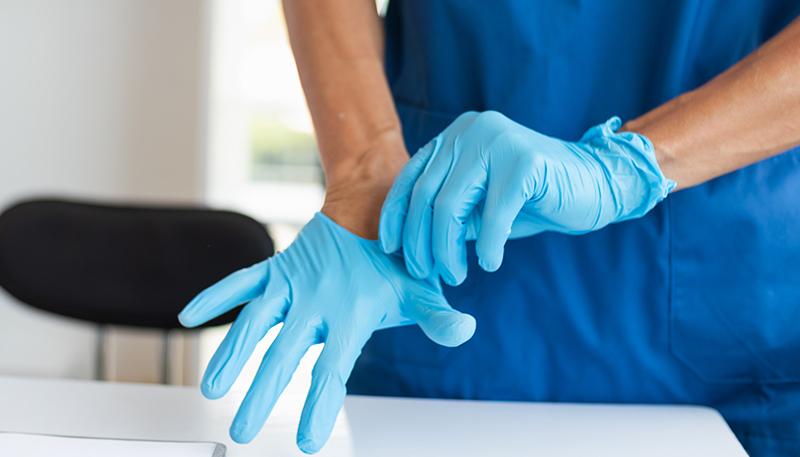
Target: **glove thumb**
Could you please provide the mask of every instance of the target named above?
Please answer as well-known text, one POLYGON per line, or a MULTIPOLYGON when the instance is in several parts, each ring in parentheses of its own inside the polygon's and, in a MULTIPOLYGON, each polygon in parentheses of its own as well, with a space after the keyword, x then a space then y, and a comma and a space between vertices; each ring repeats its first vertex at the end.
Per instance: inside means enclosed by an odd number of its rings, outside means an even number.
POLYGON ((427 290, 413 295, 412 302, 408 305, 407 317, 415 321, 427 336, 436 343, 448 347, 458 346, 471 339, 476 329, 476 321, 474 317, 468 314, 460 312, 452 308, 440 292, 427 290))

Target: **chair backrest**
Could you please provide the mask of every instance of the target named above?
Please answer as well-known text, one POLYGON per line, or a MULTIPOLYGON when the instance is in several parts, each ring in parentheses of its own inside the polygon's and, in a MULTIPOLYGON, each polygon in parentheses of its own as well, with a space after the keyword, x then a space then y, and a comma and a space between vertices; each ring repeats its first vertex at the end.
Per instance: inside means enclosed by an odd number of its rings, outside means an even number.
MULTIPOLYGON (((253 219, 234 212, 184 207, 159 207, 99 204, 51 199, 23 201, 0 213, 0 285, 16 298, 30 306, 62 315, 97 323, 166 329, 178 328, 177 314, 195 294, 231 272, 269 257, 274 253, 273 243, 265 227, 253 219)), ((208 324, 213 325, 230 322, 239 310, 235 310, 208 324)))

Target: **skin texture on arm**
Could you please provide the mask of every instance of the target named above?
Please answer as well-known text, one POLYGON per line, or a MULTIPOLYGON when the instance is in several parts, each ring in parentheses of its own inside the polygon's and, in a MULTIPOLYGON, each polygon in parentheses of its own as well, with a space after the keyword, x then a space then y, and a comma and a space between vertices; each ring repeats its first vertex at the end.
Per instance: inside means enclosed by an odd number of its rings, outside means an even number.
POLYGON ((682 95, 625 125, 623 129, 640 133, 649 138, 654 145, 658 162, 665 175, 678 183, 677 189, 690 187, 779 153, 800 144, 800 19, 795 19, 788 27, 750 55, 700 88, 682 95))
POLYGON ((373 0, 284 0, 283 6, 290 39, 300 77, 314 124, 327 184, 326 198, 322 211, 338 223, 355 234, 368 238, 376 238, 380 208, 394 178, 408 159, 394 105, 384 72, 382 23, 373 0))

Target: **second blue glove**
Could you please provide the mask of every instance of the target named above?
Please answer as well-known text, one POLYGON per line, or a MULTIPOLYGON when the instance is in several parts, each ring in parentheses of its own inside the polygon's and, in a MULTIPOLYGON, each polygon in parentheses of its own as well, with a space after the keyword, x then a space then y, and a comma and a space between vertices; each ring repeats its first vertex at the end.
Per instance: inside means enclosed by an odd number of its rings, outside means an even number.
POLYGON ((407 273, 400 258, 383 254, 377 242, 355 236, 319 212, 302 230, 293 244, 285 251, 265 261, 234 273, 199 294, 180 314, 180 321, 187 327, 198 326, 248 301, 209 363, 201 384, 202 393, 209 398, 219 398, 229 390, 258 343, 273 326, 283 322, 283 328, 268 350, 251 386, 233 422, 230 433, 236 442, 249 442, 258 433, 301 359, 312 344, 325 343, 312 373, 312 381, 298 430, 297 443, 301 450, 308 453, 317 452, 328 439, 346 394, 345 383, 362 348, 375 330, 416 323, 435 342, 448 346, 456 346, 470 339, 475 330, 475 318, 452 309, 446 301, 437 280, 416 280, 407 273))
POLYGON ((599 229, 611 223, 643 216, 668 194, 675 185, 659 169, 652 144, 643 136, 632 132, 616 133, 622 123, 617 117, 588 130, 578 142, 569 142, 546 136, 512 121, 499 112, 464 113, 412 158, 397 178, 384 203, 380 223, 380 241, 385 252, 390 253, 402 248, 408 270, 414 277, 423 278, 437 272, 448 284, 457 285, 467 277, 465 240, 477 239, 476 249, 481 267, 488 271, 496 271, 502 262, 504 246, 508 238, 529 236, 545 231, 579 234, 599 229))

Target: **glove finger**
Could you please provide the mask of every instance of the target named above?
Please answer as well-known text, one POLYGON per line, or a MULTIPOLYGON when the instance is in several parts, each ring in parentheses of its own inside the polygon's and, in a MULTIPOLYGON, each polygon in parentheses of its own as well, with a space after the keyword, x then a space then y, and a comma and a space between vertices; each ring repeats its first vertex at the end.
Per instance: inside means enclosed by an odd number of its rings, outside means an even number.
POLYGON ((346 394, 346 382, 360 353, 370 334, 356 334, 349 328, 341 332, 329 334, 324 347, 313 369, 311 385, 302 413, 298 430, 297 441, 298 447, 305 453, 317 453, 327 441, 333 428, 346 394))
POLYGON ((511 233, 512 225, 527 200, 523 186, 524 178, 518 175, 522 171, 516 170, 508 173, 499 173, 490 177, 483 211, 481 225, 476 244, 476 250, 479 260, 479 264, 485 271, 492 272, 497 270, 502 263, 505 244, 511 233))
POLYGON ((404 167, 396 178, 383 204, 379 224, 379 238, 383 251, 388 254, 401 249, 402 240, 403 224, 407 215, 410 198, 415 183, 424 170, 433 153, 435 140, 432 140, 415 154, 404 167))
POLYGON ((303 356, 315 341, 316 329, 306 326, 305 323, 293 324, 287 322, 266 353, 252 384, 241 405, 233 421, 230 431, 230 436, 235 442, 242 443, 250 442, 259 432, 273 408, 278 398, 285 388, 303 356))
POLYGON ((466 224, 479 202, 483 199, 485 192, 486 170, 481 165, 461 160, 456 163, 452 172, 442 187, 435 201, 433 208, 432 237, 432 251, 435 264, 444 281, 453 286, 457 285, 463 282, 467 275, 466 224))
POLYGON ((178 317, 181 324, 189 328, 201 325, 262 294, 268 279, 269 261, 264 261, 247 268, 236 271, 198 294, 180 313, 178 317))
POLYGON ((475 112, 466 112, 459 116, 435 138, 418 150, 401 172, 396 179, 385 201, 382 209, 379 227, 379 237, 383 251, 389 254, 400 249, 403 242, 404 227, 407 216, 411 198, 415 184, 428 166, 435 152, 441 145, 444 138, 455 137, 479 115, 475 112))
POLYGON ((426 335, 433 341, 438 344, 449 347, 459 346, 469 340, 474 334, 476 327, 476 319, 472 316, 453 309, 440 292, 425 289, 416 292, 411 297, 412 302, 404 310, 404 314, 417 323, 426 335))
POLYGON ((434 264, 433 259, 431 242, 433 203, 449 172, 452 155, 444 152, 443 145, 440 141, 436 141, 431 158, 414 186, 410 200, 408 212, 403 229, 403 251, 408 272, 416 278, 426 278, 432 273, 434 264))
POLYGON ((231 327, 226 336, 210 360, 201 383, 201 390, 204 396, 212 399, 219 398, 226 394, 236 379, 258 343, 272 327, 283 321, 288 305, 286 290, 275 286, 274 280, 268 285, 265 293, 245 306, 231 327))

